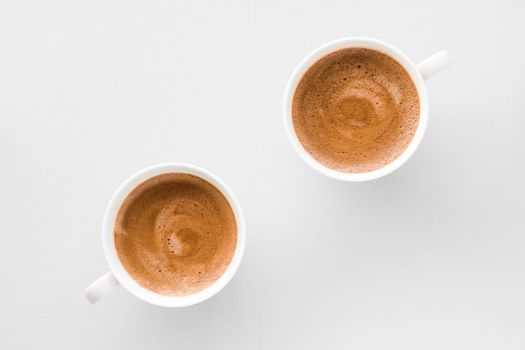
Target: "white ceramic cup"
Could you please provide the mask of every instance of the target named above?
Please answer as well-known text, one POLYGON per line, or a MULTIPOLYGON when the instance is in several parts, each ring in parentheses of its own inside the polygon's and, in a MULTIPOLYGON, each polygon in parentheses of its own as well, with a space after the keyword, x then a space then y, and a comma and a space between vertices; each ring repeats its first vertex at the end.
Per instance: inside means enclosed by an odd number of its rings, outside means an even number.
POLYGON ((405 54, 396 48, 386 43, 376 39, 361 37, 351 37, 333 41, 322 46, 310 53, 298 66, 293 73, 286 88, 283 106, 285 129, 294 149, 304 161, 316 170, 325 175, 338 180, 356 182, 368 181, 382 177, 394 171, 404 164, 416 151, 424 135, 428 120, 429 103, 425 80, 450 65, 452 61, 450 55, 447 51, 441 51, 431 56, 418 64, 414 64, 405 54), (373 49, 384 53, 393 58, 403 66, 415 84, 419 96, 420 106, 420 115, 418 127, 414 136, 407 148, 398 158, 381 168, 369 172, 351 173, 340 172, 325 166, 313 158, 304 148, 300 142, 294 130, 292 116, 292 101, 296 89, 305 72, 320 59, 328 54, 338 50, 353 47, 373 49))
POLYGON ((244 217, 240 206, 232 191, 217 177, 208 171, 192 165, 180 163, 168 163, 153 166, 140 171, 126 180, 116 191, 107 206, 103 221, 102 232, 102 242, 106 259, 110 267, 110 271, 98 279, 85 290, 85 295, 91 303, 97 302, 102 296, 115 287, 120 285, 140 299, 155 305, 167 307, 183 307, 193 305, 204 301, 212 297, 226 286, 235 274, 240 264, 245 250, 246 232, 244 217), (235 215, 237 228, 237 242, 234 254, 230 263, 223 275, 208 287, 194 294, 182 296, 169 296, 156 293, 141 286, 127 273, 118 256, 115 245, 114 236, 114 227, 117 214, 123 202, 130 192, 143 182, 151 178, 166 173, 185 173, 197 176, 207 181, 216 187, 227 199, 235 215))

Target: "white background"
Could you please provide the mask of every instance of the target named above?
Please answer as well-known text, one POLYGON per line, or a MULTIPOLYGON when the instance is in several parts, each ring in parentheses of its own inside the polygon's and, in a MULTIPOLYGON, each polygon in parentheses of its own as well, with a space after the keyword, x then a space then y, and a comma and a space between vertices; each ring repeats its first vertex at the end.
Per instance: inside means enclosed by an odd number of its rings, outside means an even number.
POLYGON ((525 345, 525 275, 524 196, 525 117, 523 107, 525 3, 521 1, 304 1, 198 1, 181 0, 3 1, 0 8, 0 349, 523 349, 525 345), (282 126, 281 103, 286 81, 301 58, 327 41, 351 35, 373 36, 395 45, 417 62, 441 49, 449 49, 456 64, 429 81, 430 121, 425 140, 413 159, 394 174, 372 183, 350 184, 328 179, 310 169, 291 149, 282 126), (238 274, 222 292, 206 303, 185 309, 162 309, 144 303, 118 288, 93 307, 85 299, 81 291, 108 268, 101 249, 100 228, 105 205, 116 187, 135 171, 165 161, 185 161, 207 168, 222 178, 235 191, 245 211, 248 227, 248 249, 238 274))

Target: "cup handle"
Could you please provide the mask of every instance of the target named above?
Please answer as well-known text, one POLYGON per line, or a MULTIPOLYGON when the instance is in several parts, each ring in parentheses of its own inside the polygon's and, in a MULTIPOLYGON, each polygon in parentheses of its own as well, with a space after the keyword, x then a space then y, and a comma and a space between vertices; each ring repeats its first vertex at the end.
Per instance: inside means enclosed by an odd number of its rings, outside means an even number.
POLYGON ((93 304, 97 302, 103 296, 115 287, 119 285, 119 282, 111 271, 109 271, 94 282, 87 288, 85 289, 84 293, 89 302, 93 304))
POLYGON ((448 51, 442 50, 444 51, 440 51, 424 60, 418 64, 417 63, 417 68, 422 76, 424 80, 426 80, 437 73, 449 66, 452 62, 452 58, 448 51))

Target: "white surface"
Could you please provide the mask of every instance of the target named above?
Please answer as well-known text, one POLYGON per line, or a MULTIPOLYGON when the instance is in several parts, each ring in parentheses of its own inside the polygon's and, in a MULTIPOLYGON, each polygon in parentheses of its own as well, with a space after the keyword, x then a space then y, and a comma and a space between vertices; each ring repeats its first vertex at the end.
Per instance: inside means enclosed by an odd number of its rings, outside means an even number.
POLYGON ((524 199, 525 194, 523 80, 525 3, 518 1, 479 2, 475 1, 257 1, 88 1, 4 1, 0 3, 0 202, 2 234, 0 249, 0 349, 253 349, 450 349, 521 349, 525 347, 525 274, 524 199), (455 64, 429 81, 430 118, 426 136, 414 158, 392 175, 371 183, 353 184, 332 181, 309 168, 291 149, 282 126, 281 103, 285 85, 296 64, 308 53, 325 42, 349 35, 373 36, 397 46, 416 62, 443 48, 451 51, 455 64), (200 165, 219 175, 238 196, 246 215, 248 234, 246 255, 236 277, 219 295, 198 306, 176 310, 150 306, 119 288, 93 307, 81 291, 108 268, 101 248, 100 231, 104 207, 115 189, 131 174, 146 166, 165 161, 184 161, 200 165))

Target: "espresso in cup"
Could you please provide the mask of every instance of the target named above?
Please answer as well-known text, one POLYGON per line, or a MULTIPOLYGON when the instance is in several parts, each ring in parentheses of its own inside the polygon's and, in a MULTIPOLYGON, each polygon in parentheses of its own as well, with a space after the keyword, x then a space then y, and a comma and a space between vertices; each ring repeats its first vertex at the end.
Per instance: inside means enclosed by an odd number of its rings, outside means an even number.
POLYGON ((304 73, 295 90, 292 103, 292 117, 293 127, 299 141, 305 150, 318 162, 327 167, 340 172, 351 173, 370 172, 384 167, 402 154, 410 143, 417 130, 420 114, 420 103, 417 89, 407 71, 394 59, 378 50, 354 47, 341 49, 326 55, 316 62, 304 73))
POLYGON ((207 181, 197 176, 184 173, 166 173, 151 178, 140 184, 127 196, 119 210, 115 221, 114 237, 117 254, 123 266, 130 276, 140 285, 156 293, 171 296, 193 295, 211 285, 223 275, 231 261, 235 251, 237 242, 237 229, 235 215, 228 201, 216 187, 207 181))

